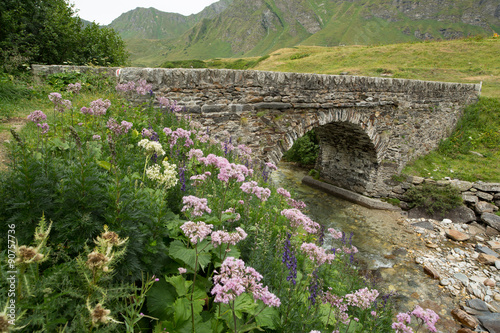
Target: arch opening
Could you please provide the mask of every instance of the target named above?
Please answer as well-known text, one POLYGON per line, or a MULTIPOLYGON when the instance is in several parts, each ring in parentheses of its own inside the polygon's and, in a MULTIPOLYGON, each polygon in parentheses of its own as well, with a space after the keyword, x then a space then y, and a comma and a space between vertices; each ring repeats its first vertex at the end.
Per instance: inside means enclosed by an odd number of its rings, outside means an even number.
POLYGON ((365 194, 373 194, 378 181, 379 163, 376 148, 372 140, 364 130, 358 125, 346 122, 333 122, 314 128, 317 134, 320 142, 320 147, 316 167, 320 171, 321 177, 334 185, 360 193, 365 194))

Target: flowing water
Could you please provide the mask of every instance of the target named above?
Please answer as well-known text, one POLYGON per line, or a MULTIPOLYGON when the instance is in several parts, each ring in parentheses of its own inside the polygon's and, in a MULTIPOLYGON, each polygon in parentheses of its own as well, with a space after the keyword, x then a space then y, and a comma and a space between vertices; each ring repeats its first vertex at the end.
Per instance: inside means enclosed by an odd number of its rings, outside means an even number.
POLYGON ((397 311, 408 311, 413 309, 416 304, 426 308, 430 308, 440 315, 441 319, 438 323, 438 329, 443 332, 455 332, 457 327, 451 318, 450 312, 454 307, 454 300, 441 292, 438 281, 432 279, 425 274, 420 266, 415 263, 412 254, 414 250, 422 248, 422 242, 413 231, 407 231, 398 221, 405 217, 396 212, 371 210, 324 193, 301 183, 302 178, 307 175, 307 172, 286 162, 280 162, 277 171, 272 172, 271 179, 275 185, 289 190, 295 199, 304 201, 307 205, 307 215, 327 228, 334 228, 344 232, 348 235, 352 234, 352 242, 359 250, 357 257, 360 261, 361 268, 373 271, 378 279, 377 287, 382 293, 397 292, 394 298, 397 311))

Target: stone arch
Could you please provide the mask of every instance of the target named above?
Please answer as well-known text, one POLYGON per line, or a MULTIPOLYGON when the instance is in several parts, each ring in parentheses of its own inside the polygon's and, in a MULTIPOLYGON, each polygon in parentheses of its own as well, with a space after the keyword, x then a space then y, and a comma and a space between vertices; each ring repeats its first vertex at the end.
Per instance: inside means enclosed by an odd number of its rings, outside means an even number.
POLYGON ((317 112, 314 116, 301 121, 302 127, 291 129, 283 134, 281 142, 267 157, 274 162, 278 162, 286 151, 290 148, 296 140, 312 129, 317 132, 320 142, 320 151, 315 168, 320 171, 321 177, 333 184, 359 193, 372 194, 376 192, 376 187, 380 191, 379 185, 382 181, 380 175, 386 172, 379 172, 387 168, 382 162, 388 143, 377 132, 376 123, 370 113, 354 109, 331 109, 326 111, 317 112))

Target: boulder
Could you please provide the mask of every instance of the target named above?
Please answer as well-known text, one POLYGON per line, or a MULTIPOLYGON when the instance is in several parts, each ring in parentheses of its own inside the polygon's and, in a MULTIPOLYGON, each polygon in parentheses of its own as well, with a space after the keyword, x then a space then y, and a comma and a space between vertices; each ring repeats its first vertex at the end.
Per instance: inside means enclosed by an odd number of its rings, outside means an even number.
POLYGON ((475 329, 478 325, 478 323, 476 319, 462 310, 458 309, 455 309, 451 311, 452 316, 463 325, 467 327, 468 328, 475 329))
POLYGON ((470 237, 470 236, 459 231, 450 229, 452 230, 446 230, 446 236, 451 239, 455 241, 465 241, 471 238, 470 237))
POLYGON ((473 210, 463 205, 460 206, 453 209, 449 212, 446 215, 447 218, 452 220, 455 223, 466 223, 477 220, 476 219, 476 215, 473 210))
POLYGON ((490 255, 482 253, 478 256, 477 260, 481 263, 487 265, 495 265, 495 263, 498 259, 497 257, 490 255))
POLYGON ((500 216, 490 213, 483 213, 481 216, 481 220, 489 226, 499 231, 500 231, 500 216))
POLYGON ((473 185, 471 182, 465 181, 455 180, 451 180, 450 183, 450 185, 457 188, 462 192, 468 191, 472 186, 473 185))
POLYGON ((481 191, 488 192, 500 192, 500 183, 486 183, 478 182, 473 184, 473 187, 481 191))
POLYGON ((490 194, 485 192, 479 191, 477 193, 476 191, 476 196, 484 201, 491 202, 493 199, 493 195, 490 194))
POLYGON ((475 251, 481 253, 482 253, 493 256, 497 258, 499 257, 499 254, 487 247, 482 245, 477 244, 475 247, 475 251))
POLYGON ((491 313, 489 314, 481 315, 477 317, 482 326, 487 329, 489 333, 500 333, 500 313, 491 313))
POLYGON ((431 276, 434 279, 440 279, 440 276, 437 270, 432 267, 433 266, 428 265, 424 265, 423 270, 424 268, 424 272, 431 276))
POLYGON ((490 203, 484 201, 480 201, 475 204, 475 211, 479 214, 488 213, 492 213, 499 209, 498 208, 498 207, 490 203))

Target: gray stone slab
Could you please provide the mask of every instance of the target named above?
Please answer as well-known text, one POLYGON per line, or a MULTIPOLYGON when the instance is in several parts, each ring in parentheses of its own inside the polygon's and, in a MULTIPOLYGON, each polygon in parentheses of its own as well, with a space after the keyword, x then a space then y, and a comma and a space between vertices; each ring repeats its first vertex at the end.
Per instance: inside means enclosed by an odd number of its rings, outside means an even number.
POLYGON ((400 208, 379 200, 370 198, 354 192, 323 182, 316 180, 309 176, 307 176, 302 179, 302 183, 321 190, 327 193, 358 204, 369 208, 381 210, 386 210, 399 211, 400 208))

